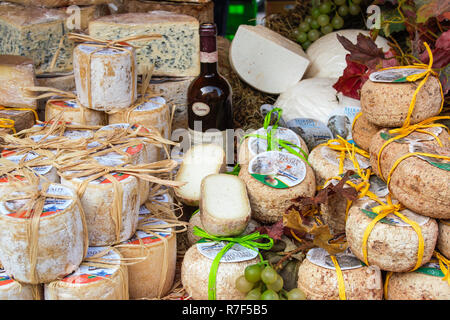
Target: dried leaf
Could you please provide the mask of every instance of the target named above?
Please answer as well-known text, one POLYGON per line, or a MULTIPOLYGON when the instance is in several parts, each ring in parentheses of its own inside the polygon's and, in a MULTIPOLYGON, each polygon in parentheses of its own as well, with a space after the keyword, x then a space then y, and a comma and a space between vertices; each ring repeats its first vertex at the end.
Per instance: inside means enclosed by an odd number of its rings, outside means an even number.
POLYGON ((430 18, 437 17, 445 13, 450 12, 450 0, 433 0, 423 1, 415 0, 417 9, 417 14, 416 23, 426 23, 430 18))
POLYGON ((256 230, 262 234, 266 234, 270 236, 271 238, 275 240, 279 240, 281 239, 283 234, 284 234, 284 228, 283 219, 280 219, 279 221, 271 225, 265 225, 257 227, 256 230))
POLYGON ((357 41, 355 45, 349 40, 343 36, 337 34, 337 38, 346 50, 350 52, 350 60, 364 65, 370 68, 375 68, 384 58, 384 53, 382 49, 378 47, 372 38, 359 33, 357 36, 357 41))
POLYGON ((311 232, 314 236, 313 242, 315 245, 324 249, 330 254, 333 255, 344 251, 347 249, 348 245, 346 241, 342 242, 338 242, 334 241, 336 237, 332 235, 329 229, 328 225, 320 225, 311 232))

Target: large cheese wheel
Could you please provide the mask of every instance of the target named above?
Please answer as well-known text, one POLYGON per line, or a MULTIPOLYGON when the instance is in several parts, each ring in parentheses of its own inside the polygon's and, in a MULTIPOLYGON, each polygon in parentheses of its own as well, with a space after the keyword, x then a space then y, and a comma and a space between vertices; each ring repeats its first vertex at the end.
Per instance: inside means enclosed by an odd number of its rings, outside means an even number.
POLYGON ((382 128, 369 122, 364 116, 364 114, 362 114, 354 121, 352 129, 352 137, 357 146, 366 151, 369 151, 372 137, 382 128))
MULTIPOLYGON (((370 36, 369 31, 365 30, 351 29, 344 29, 338 31, 332 32, 321 37, 310 45, 307 50, 306 53, 311 63, 305 75, 305 78, 323 77, 336 78, 342 76, 344 70, 347 66, 346 55, 350 53, 342 46, 337 37, 338 34, 345 37, 353 43, 356 43, 357 37, 360 33, 366 36, 370 36)), ((386 39, 378 35, 374 43, 385 52, 389 50, 390 48, 386 39)))
MULTIPOLYGON (((252 210, 252 217, 258 221, 264 223, 274 223, 280 220, 285 212, 285 210, 293 204, 291 200, 300 196, 307 197, 313 196, 316 191, 315 175, 313 169, 299 158, 291 154, 274 151, 269 151, 260 154, 256 157, 247 165, 242 165, 240 170, 239 177, 245 182, 252 210), (271 175, 275 169, 279 169, 283 171, 289 171, 288 175, 295 175, 295 185, 286 188, 280 189, 270 186, 270 182, 276 183, 279 187, 278 180, 271 180, 271 175), (267 184, 255 178, 249 171, 262 173, 259 177, 263 177, 267 167, 268 173, 265 179, 269 179, 267 184)), ((281 178, 277 175, 277 179, 281 178)))
MULTIPOLYGON (((405 121, 415 91, 419 85, 420 81, 404 83, 392 83, 374 82, 369 79, 364 84, 361 89, 361 109, 368 121, 376 125, 383 127, 401 127, 405 121)), ((415 124, 424 120, 439 114, 442 100, 438 77, 430 76, 417 95, 415 105, 410 120, 410 124, 415 124)))
MULTIPOLYGON (((417 262, 419 242, 417 234, 412 227, 391 214, 386 217, 386 219, 375 224, 367 240, 367 254, 369 264, 378 266, 383 270, 397 272, 405 272, 414 268, 417 262)), ((349 211, 345 229, 348 244, 352 251, 359 259, 363 260, 364 258, 362 247, 363 243, 363 237, 368 225, 372 222, 373 218, 368 215, 372 207, 379 205, 378 202, 371 200, 362 200, 355 201, 349 211)), ((438 233, 438 226, 436 221, 432 218, 421 216, 407 209, 399 211, 409 219, 416 222, 420 227, 424 243, 424 251, 422 261, 422 265, 428 262, 432 256, 436 244, 438 233)))
POLYGON ((0 264, 0 300, 39 300, 43 299, 43 289, 41 285, 34 285, 21 283, 8 276, 0 264))
MULTIPOLYGON (((7 201, 0 203, 0 236, 2 240, 0 244, 0 260, 7 273, 17 281, 34 284, 49 282, 63 277, 76 269, 84 257, 87 244, 86 227, 84 217, 74 190, 59 184, 50 184, 47 189, 43 210, 37 221, 39 222, 37 228, 31 228, 31 235, 29 228, 32 220, 22 212, 24 201, 15 202, 7 201), (51 195, 67 197, 66 199, 52 198, 51 195)), ((15 192, 10 195, 20 196, 22 192, 15 192)))
POLYGON ((450 221, 448 220, 440 220, 438 226, 439 224, 439 233, 438 238, 437 247, 442 254, 448 259, 450 259, 450 221))
POLYGON ((122 109, 130 107, 136 100, 137 81, 135 48, 129 47, 124 47, 125 51, 111 48, 106 48, 96 52, 97 47, 80 44, 74 49, 73 58, 73 66, 78 99, 80 104, 85 107, 101 111, 108 111, 114 109, 122 109))
MULTIPOLYGON (((126 174, 111 173, 117 182, 120 192, 116 193, 114 184, 108 178, 104 176, 88 183, 83 194, 79 195, 86 217, 88 227, 89 243, 90 246, 100 246, 117 244, 132 237, 137 227, 140 202, 140 198, 137 178, 126 174), (121 203, 121 207, 116 207, 116 200, 117 204, 121 203)), ((62 177, 60 182, 64 185, 70 186, 79 192, 81 185, 86 178, 79 178, 67 179, 62 177)))
POLYGON ((63 114, 61 121, 69 122, 75 124, 89 125, 96 126, 105 125, 105 114, 101 111, 86 108, 79 105, 75 100, 52 99, 48 100, 45 109, 45 121, 49 121, 53 119, 57 116, 62 112, 63 114))
MULTIPOLYGON (((182 262, 181 271, 181 280, 184 288, 190 297, 195 300, 208 300, 208 289, 209 275, 213 259, 207 257, 200 252, 197 244, 190 247, 185 254, 182 262)), ((216 275, 216 300, 243 300, 246 296, 235 288, 236 279, 243 274, 246 267, 261 261, 256 255, 252 258, 248 257, 242 261, 230 262, 226 262, 223 256, 219 264, 216 275)), ((244 256, 244 251, 248 253, 244 247, 241 247, 242 256, 244 256)), ((211 252, 212 255, 217 254, 217 250, 211 252)))
POLYGON ((125 258, 136 259, 143 259, 135 263, 128 265, 129 291, 130 299, 140 299, 145 298, 149 299, 162 297, 168 293, 172 287, 174 281, 175 275, 177 252, 177 246, 176 235, 171 228, 162 229, 167 222, 153 218, 146 218, 145 215, 140 215, 144 222, 142 226, 144 228, 152 227, 150 225, 158 226, 158 231, 154 230, 149 233, 138 229, 135 234, 130 240, 123 242, 115 247, 125 258), (155 235, 165 238, 167 242, 167 247, 165 247, 164 240, 155 235))
MULTIPOLYGON (((428 216, 433 218, 446 219, 450 219, 450 191, 449 186, 450 176, 450 172, 435 166, 423 159, 416 156, 412 156, 405 159, 399 163, 397 167, 393 170, 389 186, 391 193, 404 205, 411 210, 419 214, 428 216)), ((392 167, 399 158, 412 152, 418 151, 449 156, 450 153, 448 135, 447 130, 437 129, 441 131, 438 136, 445 148, 439 148, 437 143, 431 135, 414 132, 399 142, 391 142, 382 151, 380 160, 381 172, 379 172, 377 161, 379 152, 389 136, 385 130, 382 130, 372 138, 370 149, 370 160, 373 172, 387 179, 392 167)), ((430 158, 433 161, 438 160, 430 158)))
MULTIPOLYGON (((326 251, 320 248, 313 248, 308 251, 307 256, 300 265, 298 271, 298 288, 304 292, 308 300, 339 300, 339 294, 338 275, 330 256, 326 251)), ((346 298, 348 300, 382 300, 383 292, 383 284, 380 269, 374 266, 363 266, 359 260, 354 257, 351 253, 346 252, 336 255, 337 261, 342 271, 346 298)))
POLYGON ((84 261, 75 272, 67 276, 60 280, 45 284, 44 289, 45 300, 129 300, 128 285, 128 275, 127 266, 121 263, 122 256, 116 249, 109 247, 90 247, 85 258, 89 258, 102 252, 101 263, 95 262, 88 263, 84 261))

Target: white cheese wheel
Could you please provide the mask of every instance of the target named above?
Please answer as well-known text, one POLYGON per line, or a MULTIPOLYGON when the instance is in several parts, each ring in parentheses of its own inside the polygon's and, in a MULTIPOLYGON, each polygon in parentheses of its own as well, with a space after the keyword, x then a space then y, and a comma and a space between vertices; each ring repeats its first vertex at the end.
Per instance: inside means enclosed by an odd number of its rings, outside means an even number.
POLYGON ((106 116, 102 111, 99 111, 82 107, 74 100, 51 99, 47 101, 45 109, 45 121, 49 121, 53 119, 57 116, 62 112, 63 114, 61 121, 69 122, 73 124, 89 125, 96 126, 104 125, 106 116))
POLYGON ((128 275, 127 266, 118 262, 122 259, 121 255, 116 249, 109 247, 89 247, 86 257, 87 259, 101 252, 107 252, 101 258, 103 263, 92 263, 92 266, 84 261, 75 272, 60 280, 45 284, 44 289, 45 300, 129 300, 128 285, 128 275))
MULTIPOLYGON (((184 288, 190 297, 195 300, 208 300, 208 287, 209 275, 214 257, 218 254, 219 246, 213 250, 203 250, 202 252, 210 252, 210 257, 206 256, 198 250, 199 243, 190 247, 185 254, 182 262, 181 271, 181 280, 184 288)), ((230 255, 231 249, 223 256, 218 266, 216 277, 216 300, 243 300, 245 295, 236 289, 235 283, 237 278, 245 273, 244 271, 247 266, 260 262, 257 252, 240 246, 241 259, 231 260, 233 262, 225 262, 230 255)), ((215 242, 204 244, 206 248, 215 242)))
MULTIPOLYGON (((131 238, 137 228, 139 208, 140 204, 139 185, 136 177, 125 174, 112 173, 117 182, 122 193, 122 197, 120 199, 120 193, 116 194, 114 184, 104 176, 88 183, 83 194, 79 195, 86 217, 90 246, 100 246, 116 244, 131 238), (123 205, 116 209, 115 201, 123 205), (120 222, 120 230, 118 229, 120 222)), ((61 184, 69 186, 79 191, 81 185, 86 178, 76 178, 69 180, 63 177, 61 177, 61 184)))
MULTIPOLYGON (((299 266, 297 287, 304 292, 308 300, 339 300, 339 288, 337 272, 329 254, 323 249, 319 248, 314 248, 309 250, 306 257, 299 266)), ((382 300, 383 296, 383 283, 380 269, 375 266, 364 266, 351 252, 348 251, 334 255, 342 271, 346 300, 382 300)))
POLYGON ((136 58, 135 49, 131 47, 124 47, 125 51, 109 48, 94 52, 98 47, 81 44, 74 49, 73 58, 73 64, 77 95, 80 104, 84 107, 102 111, 108 111, 114 109, 122 109, 130 107, 135 101, 137 97, 136 93, 137 87, 136 58))
POLYGON ((42 300, 43 296, 42 285, 34 285, 21 283, 8 276, 0 264, 0 300, 42 300))
MULTIPOLYGON (((367 255, 369 264, 377 266, 384 271, 403 272, 409 271, 414 268, 417 262, 419 242, 417 234, 411 226, 390 213, 384 220, 376 223, 369 236, 367 242, 367 255)), ((362 247, 364 234, 368 226, 373 220, 366 211, 371 212, 371 208, 380 204, 372 200, 362 200, 355 201, 349 211, 345 229, 348 244, 352 251, 359 259, 363 260, 364 258, 362 247)), ((424 251, 422 261, 422 265, 428 262, 431 258, 437 241, 438 231, 438 227, 437 223, 434 219, 416 214, 408 209, 399 212, 419 225, 424 241, 424 251)))
POLYGON ((129 293, 130 299, 140 299, 144 298, 149 299, 162 297, 168 293, 172 287, 175 277, 177 250, 176 234, 174 233, 172 228, 163 229, 166 222, 158 219, 145 217, 147 215, 140 215, 139 218, 145 219, 142 228, 148 228, 152 225, 158 226, 158 230, 154 230, 150 233, 140 230, 136 231, 135 235, 129 240, 122 243, 114 247, 126 258, 135 259, 146 258, 139 262, 128 265, 129 289, 129 293), (154 234, 157 234, 162 237, 167 241, 167 248, 164 244, 164 241, 154 234))
MULTIPOLYGON (((29 226, 32 221, 24 215, 22 207, 28 200, 5 201, 0 203, 0 236, 2 240, 0 244, 0 260, 7 273, 17 281, 34 284, 49 282, 63 277, 76 269, 84 257, 87 246, 86 225, 75 191, 60 184, 50 184, 45 192, 50 196, 46 197, 42 213, 38 220, 39 224, 37 229, 30 234, 29 226), (69 197, 69 199, 52 198, 51 195, 69 197), (36 257, 32 256, 35 251, 36 257), (35 263, 34 270, 32 263, 35 263)), ((17 191, 10 195, 22 196, 23 192, 17 191)))
MULTIPOLYGON (((321 37, 310 45, 307 50, 306 53, 311 63, 305 75, 305 78, 324 77, 337 78, 342 76, 343 72, 347 65, 345 58, 349 53, 342 45, 337 38, 337 34, 345 37, 353 43, 356 43, 358 34, 361 33, 366 36, 369 36, 369 31, 365 30, 351 29, 344 29, 338 31, 332 32, 321 37)), ((385 52, 389 50, 390 48, 386 39, 378 35, 374 43, 385 52)))
POLYGON ((439 226, 439 233, 437 243, 437 247, 441 254, 442 254, 448 259, 450 259, 450 220, 440 220, 438 224, 439 226))
POLYGON ((231 65, 233 69, 243 81, 260 91, 271 94, 279 94, 300 81, 309 64, 309 60, 300 45, 261 25, 254 26, 246 25, 240 25, 231 44, 229 55, 231 65))

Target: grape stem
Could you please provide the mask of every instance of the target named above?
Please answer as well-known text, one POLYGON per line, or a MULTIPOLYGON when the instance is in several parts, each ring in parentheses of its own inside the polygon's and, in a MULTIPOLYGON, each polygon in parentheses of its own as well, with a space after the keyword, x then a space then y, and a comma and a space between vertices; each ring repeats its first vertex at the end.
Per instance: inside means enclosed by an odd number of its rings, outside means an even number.
POLYGON ((277 270, 281 269, 283 263, 287 260, 291 258, 292 256, 293 255, 297 253, 314 247, 314 245, 312 241, 307 241, 309 242, 304 241, 306 242, 304 243, 295 249, 285 253, 285 256, 281 258, 275 266, 275 270, 277 270))

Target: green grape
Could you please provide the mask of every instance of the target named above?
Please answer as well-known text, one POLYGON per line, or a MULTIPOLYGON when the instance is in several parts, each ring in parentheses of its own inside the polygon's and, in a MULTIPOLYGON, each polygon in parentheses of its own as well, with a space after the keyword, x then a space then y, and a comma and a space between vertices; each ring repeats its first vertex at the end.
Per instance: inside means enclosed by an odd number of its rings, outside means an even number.
POLYGON ((300 32, 298 33, 296 38, 298 42, 303 43, 308 40, 308 36, 307 33, 303 32, 300 32))
POLYGON ((284 282, 282 277, 279 274, 275 282, 271 284, 267 284, 267 288, 272 290, 276 292, 279 292, 283 287, 284 282))
POLYGON ((276 271, 270 266, 266 266, 261 273, 261 279, 266 285, 274 283, 277 279, 278 275, 276 271))
POLYGON ((344 19, 338 15, 336 15, 331 21, 331 25, 332 25, 334 29, 341 29, 344 25, 344 19))
POLYGON ((314 19, 309 15, 307 16, 306 16, 303 22, 308 23, 306 24, 310 24, 310 22, 314 19))
POLYGON ((317 20, 318 19, 313 19, 310 24, 311 29, 316 29, 320 28, 320 26, 317 20))
POLYGON ((308 39, 312 42, 316 41, 320 36, 320 31, 313 29, 315 30, 310 30, 308 33, 308 39))
POLYGON ((261 267, 258 265, 256 264, 245 267, 244 275, 247 281, 255 283, 261 280, 261 267))
POLYGON ((343 17, 348 15, 349 11, 349 7, 346 5, 342 5, 341 7, 340 5, 337 11, 338 14, 343 17))
POLYGON ((309 49, 308 48, 312 43, 312 42, 308 40, 303 43, 302 44, 302 48, 305 50, 309 49))
POLYGON ((303 291, 297 288, 295 288, 291 290, 287 293, 288 300, 306 300, 306 296, 303 291))
POLYGON ((329 24, 328 25, 321 27, 321 31, 324 35, 332 32, 333 31, 333 27, 329 24))
POLYGON ((310 24, 305 22, 303 22, 299 24, 298 29, 299 31, 304 32, 308 32, 310 29, 310 24))
POLYGON ((359 14, 361 10, 360 6, 355 4, 350 4, 349 9, 349 13, 354 16, 359 14))
POLYGON ((247 280, 244 275, 242 275, 236 279, 236 287, 240 292, 245 293, 249 292, 253 287, 254 285, 254 283, 247 280))
POLYGON ((311 15, 313 19, 317 18, 321 13, 318 7, 313 7, 311 11, 311 15))
POLYGON ((328 24, 329 24, 330 20, 329 16, 325 14, 321 14, 323 15, 320 15, 317 19, 318 24, 323 27, 324 26, 328 24))
POLYGON ((363 1, 361 0, 352 0, 352 3, 357 4, 359 4, 363 1))
POLYGON ((319 5, 319 11, 323 14, 327 14, 331 12, 332 8, 332 3, 329 1, 327 1, 319 5))
POLYGON ((344 5, 346 2, 346 0, 334 0, 334 3, 338 6, 344 5))
POLYGON ((275 291, 269 289, 265 291, 261 294, 261 300, 279 300, 279 296, 278 295, 275 291))
POLYGON ((260 300, 261 298, 261 293, 259 288, 255 288, 255 289, 250 290, 247 294, 245 298, 245 300, 260 300))

